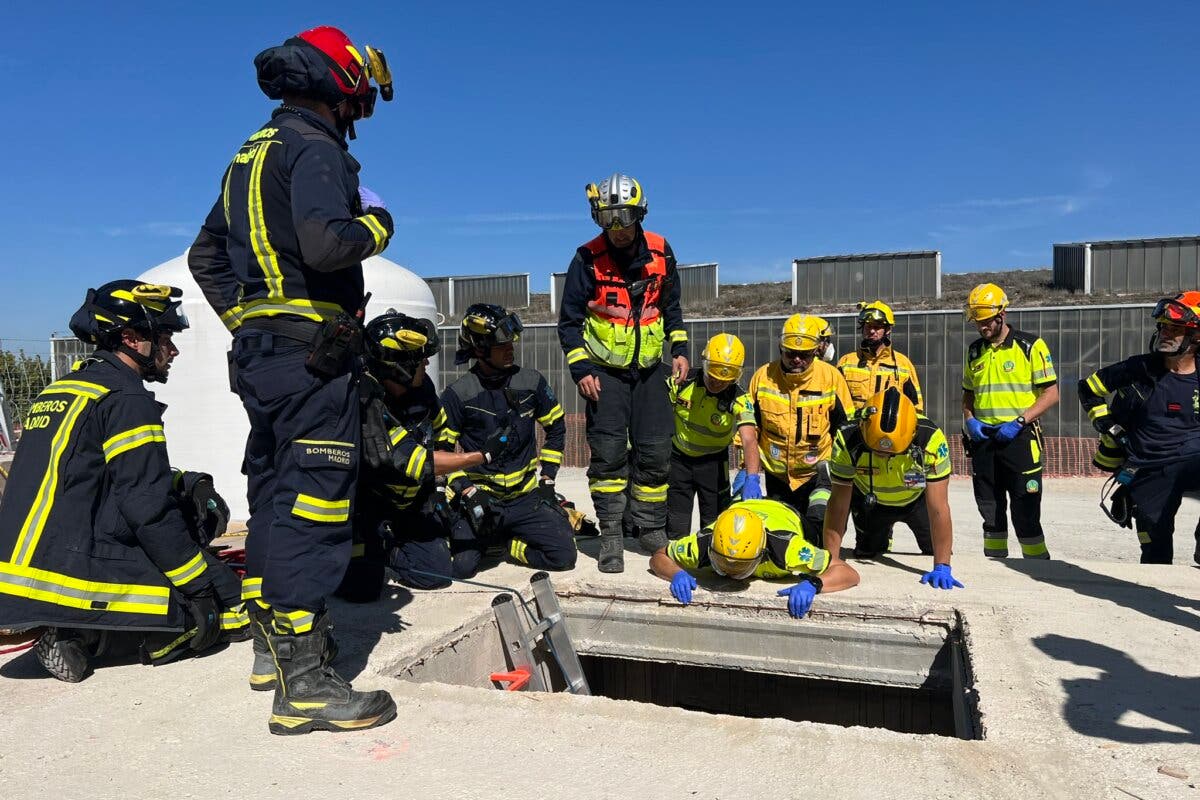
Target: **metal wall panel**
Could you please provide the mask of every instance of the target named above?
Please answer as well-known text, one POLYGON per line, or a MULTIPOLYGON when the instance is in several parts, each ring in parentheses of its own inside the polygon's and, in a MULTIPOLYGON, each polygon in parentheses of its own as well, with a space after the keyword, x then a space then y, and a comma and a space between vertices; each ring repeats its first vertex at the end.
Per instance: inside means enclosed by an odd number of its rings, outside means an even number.
MULTIPOLYGON (((1126 305, 1014 310, 1008 319, 1013 326, 1045 338, 1059 376, 1061 403, 1042 419, 1046 436, 1093 437, 1095 432, 1078 404, 1076 384, 1099 367, 1145 351, 1153 326, 1148 305, 1126 305)), ((961 427, 962 370, 965 350, 978 335, 960 311, 898 312, 893 337, 896 347, 910 357, 918 371, 928 416, 952 434, 961 427)), ((686 321, 694 363, 708 338, 723 331, 739 336, 747 348, 747 361, 742 384, 747 386, 754 369, 778 357, 778 338, 785 317, 762 317, 686 321)), ((570 379, 554 325, 528 325, 518 345, 518 362, 538 369, 546 375, 568 414, 585 411, 570 379)), ((859 340, 855 314, 825 315, 835 332, 839 354, 854 350, 859 340)), ((465 368, 446 364, 442 370, 443 386, 465 372, 465 368)), ((454 341, 458 328, 442 328, 443 341, 454 341)))
POLYGON ((717 263, 689 265, 678 265, 677 271, 681 292, 681 300, 684 304, 701 301, 715 300, 719 295, 719 268, 717 263))
POLYGON ((1125 293, 1160 293, 1168 295, 1200 285, 1200 237, 1177 237, 1173 238, 1079 243, 1054 245, 1054 285, 1072 290, 1103 295, 1125 293))
POLYGON ((550 274, 550 309, 552 313, 558 313, 562 297, 565 287, 567 272, 556 272, 550 274))
POLYGON ((428 278, 424 279, 434 295, 438 312, 448 317, 460 316, 471 304, 482 302, 495 303, 510 309, 528 308, 529 302, 529 273, 474 276, 452 276, 428 278))
POLYGON ((1065 289, 1074 292, 1090 293, 1089 275, 1086 255, 1087 245, 1083 244, 1054 244, 1053 249, 1053 282, 1055 287, 1065 289))
POLYGON ((864 254, 798 259, 793 260, 793 305, 848 303, 879 297, 895 300, 941 297, 941 257, 937 250, 907 253, 864 254))

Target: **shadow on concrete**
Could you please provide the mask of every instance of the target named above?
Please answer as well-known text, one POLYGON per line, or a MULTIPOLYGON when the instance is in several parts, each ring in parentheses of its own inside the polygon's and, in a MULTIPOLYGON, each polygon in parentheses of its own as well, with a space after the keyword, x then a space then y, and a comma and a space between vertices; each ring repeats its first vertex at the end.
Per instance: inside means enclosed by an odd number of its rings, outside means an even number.
MULTIPOLYGON (((142 663, 137 649, 141 641, 140 636, 123 633, 121 639, 112 644, 112 651, 91 660, 91 671, 84 680, 88 680, 95 672, 114 667, 132 665, 142 663)), ((21 653, 0 666, 0 677, 18 680, 56 680, 38 662, 33 649, 21 653)), ((224 651, 230 646, 230 642, 221 642, 198 655, 188 654, 183 658, 205 658, 224 651)), ((155 667, 146 666, 147 669, 170 669, 174 662, 155 667)))
POLYGON ((1063 708, 1063 716, 1072 729, 1081 734, 1131 744, 1163 743, 1200 744, 1200 678, 1171 676, 1145 669, 1126 653, 1091 641, 1050 634, 1033 639, 1035 647, 1055 659, 1100 670, 1102 674, 1097 678, 1063 679, 1062 684, 1068 695, 1063 708), (1174 731, 1150 727, 1136 727, 1120 723, 1120 719, 1125 712, 1134 712, 1178 729, 1174 731))
POLYGON ((333 666, 344 679, 352 680, 364 670, 371 654, 385 634, 401 633, 411 626, 399 612, 413 600, 413 593, 408 589, 389 581, 378 600, 368 603, 350 603, 334 597, 328 602, 335 625, 334 635, 338 644, 338 655, 333 666))
POLYGON ((1146 586, 1095 572, 1070 562, 1010 558, 998 560, 1008 568, 1026 575, 1033 579, 1071 590, 1079 594, 1111 602, 1116 605, 1138 611, 1156 620, 1167 622, 1195 631, 1200 631, 1200 615, 1184 609, 1193 609, 1200 613, 1200 601, 1187 598, 1150 586, 1146 586))
POLYGON ((923 576, 929 570, 908 565, 898 561, 885 555, 880 555, 873 559, 854 559, 854 560, 867 562, 872 561, 907 572, 920 576, 923 576))

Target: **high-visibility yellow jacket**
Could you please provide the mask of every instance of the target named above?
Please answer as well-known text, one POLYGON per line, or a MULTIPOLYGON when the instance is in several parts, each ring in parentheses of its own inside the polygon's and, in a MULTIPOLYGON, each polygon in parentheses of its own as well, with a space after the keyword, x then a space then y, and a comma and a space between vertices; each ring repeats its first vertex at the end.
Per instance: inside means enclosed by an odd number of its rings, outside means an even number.
POLYGON ((685 455, 697 457, 726 451, 740 426, 756 424, 753 402, 747 392, 735 383, 716 395, 711 394, 705 386, 702 369, 694 368, 682 384, 676 385, 672 379, 668 379, 668 392, 673 407, 675 424, 672 442, 674 448, 685 455))
POLYGON ((1022 415, 1036 401, 1039 391, 1057 383, 1057 378, 1047 345, 1040 337, 1012 328, 1004 341, 993 346, 980 337, 970 345, 964 361, 962 389, 974 393, 974 416, 985 424, 993 425, 1011 421, 1022 415))
POLYGON ((923 399, 916 369, 908 358, 888 345, 883 345, 873 353, 869 350, 861 347, 855 352, 844 355, 839 361, 837 366, 844 376, 854 401, 855 409, 861 409, 872 396, 894 386, 910 398, 919 412, 923 407, 923 399))
POLYGON ((793 490, 814 477, 819 462, 829 458, 832 448, 832 436, 847 419, 854 403, 843 376, 834 366, 816 359, 809 370, 801 375, 786 374, 777 360, 758 368, 751 381, 749 392, 754 403, 759 432, 758 441, 764 470, 780 480, 786 480, 793 490))
POLYGON ((952 470, 947 440, 939 427, 921 414, 918 418, 917 430, 911 447, 903 453, 891 456, 874 453, 865 445, 858 424, 848 424, 836 433, 830 465, 831 479, 836 483, 851 484, 864 494, 874 493, 879 504, 889 506, 906 506, 921 497, 928 483, 949 479, 952 470))
MULTIPOLYGON (((767 531, 767 541, 763 559, 754 570, 753 576, 765 579, 776 579, 805 574, 820 575, 826 571, 832 559, 829 552, 804 539, 802 520, 792 507, 779 501, 767 499, 742 501, 736 505, 752 510, 762 519, 767 531)), ((671 542, 666 549, 666 554, 681 567, 691 570, 705 569, 711 566, 709 551, 713 536, 712 525, 702 530, 671 542)))

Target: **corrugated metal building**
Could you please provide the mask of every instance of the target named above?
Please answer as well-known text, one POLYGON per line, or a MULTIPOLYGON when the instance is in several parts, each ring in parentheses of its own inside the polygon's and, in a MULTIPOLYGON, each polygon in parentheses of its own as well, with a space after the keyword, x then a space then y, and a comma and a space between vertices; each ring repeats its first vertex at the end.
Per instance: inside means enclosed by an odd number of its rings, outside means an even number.
POLYGON ((921 251, 917 252, 838 255, 793 260, 792 305, 847 303, 882 297, 890 301, 941 297, 941 255, 939 251, 921 251))
MULTIPOLYGON (((1042 421, 1047 436, 1092 437, 1095 432, 1078 403, 1076 387, 1079 380, 1104 365, 1144 351, 1154 328, 1147 305, 1091 306, 1012 310, 1009 324, 1045 338, 1057 369, 1063 399, 1042 421)), ((961 383, 964 352, 978 334, 958 310, 898 312, 893 338, 896 347, 911 358, 919 373, 928 416, 951 433, 961 428, 961 383)), ((757 367, 778 357, 778 338, 785 316, 686 321, 694 363, 699 365, 699 354, 708 337, 724 331, 739 336, 746 346, 747 360, 743 386, 757 367)), ((570 379, 554 325, 528 325, 518 345, 518 362, 538 369, 545 374, 558 394, 566 412, 580 414, 585 410, 570 379)), ((825 315, 835 330, 839 354, 856 349, 859 338, 854 314, 825 315)), ((463 373, 466 368, 443 364, 443 381, 450 382, 463 373)), ((458 329, 449 326, 442 330, 443 341, 454 342, 458 329)))
POLYGON ((511 309, 527 308, 529 304, 529 272, 497 275, 451 276, 424 278, 434 295, 438 312, 447 317, 459 316, 472 304, 482 302, 499 304, 511 309))
MULTIPOLYGON (((681 303, 687 303, 717 299, 719 295, 719 265, 715 262, 710 263, 678 265, 677 272, 680 283, 681 303)), ((558 313, 566 278, 567 272, 550 273, 550 308, 552 313, 558 313)))
POLYGON ((1056 287, 1087 294, 1160 293, 1167 295, 1200 286, 1200 236, 1054 244, 1053 280, 1056 287))

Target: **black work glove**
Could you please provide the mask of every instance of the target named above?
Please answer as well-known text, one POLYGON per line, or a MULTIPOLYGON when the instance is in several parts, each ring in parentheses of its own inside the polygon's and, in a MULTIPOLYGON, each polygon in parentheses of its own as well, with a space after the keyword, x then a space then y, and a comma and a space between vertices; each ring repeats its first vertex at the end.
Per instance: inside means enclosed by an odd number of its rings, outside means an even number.
POLYGON ((209 649, 216 643, 221 633, 221 612, 215 594, 210 586, 185 598, 185 606, 192 623, 195 627, 195 633, 190 642, 190 649, 197 652, 209 649))
POLYGON ((241 579, 230 567, 214 555, 206 551, 204 555, 207 563, 207 571, 211 578, 211 591, 215 595, 219 608, 223 610, 233 608, 241 603, 241 579))
POLYGON ((195 508, 198 532, 201 537, 201 546, 205 546, 226 532, 230 516, 229 507, 216 490, 211 480, 201 479, 191 491, 191 499, 195 508))
POLYGON ((477 488, 468 494, 459 494, 458 499, 460 511, 474 532, 477 538, 484 539, 489 532, 489 519, 491 508, 490 499, 486 493, 477 488))
POLYGON ((383 401, 379 399, 373 399, 363 405, 362 414, 362 435, 363 459, 370 468, 377 469, 386 464, 390 464, 392 449, 383 401))
POLYGON ((559 496, 556 491, 555 484, 552 480, 543 480, 538 484, 537 493, 548 503, 554 507, 558 507, 560 504, 559 496))
POLYGON ((491 464, 512 450, 516 443, 516 439, 511 425, 507 424, 491 433, 485 441, 479 451, 483 453, 486 464, 491 464))
POLYGON ((1101 433, 1109 436, 1120 445, 1124 447, 1128 447, 1128 434, 1126 430, 1112 419, 1111 415, 1104 415, 1093 421, 1094 427, 1101 433))

